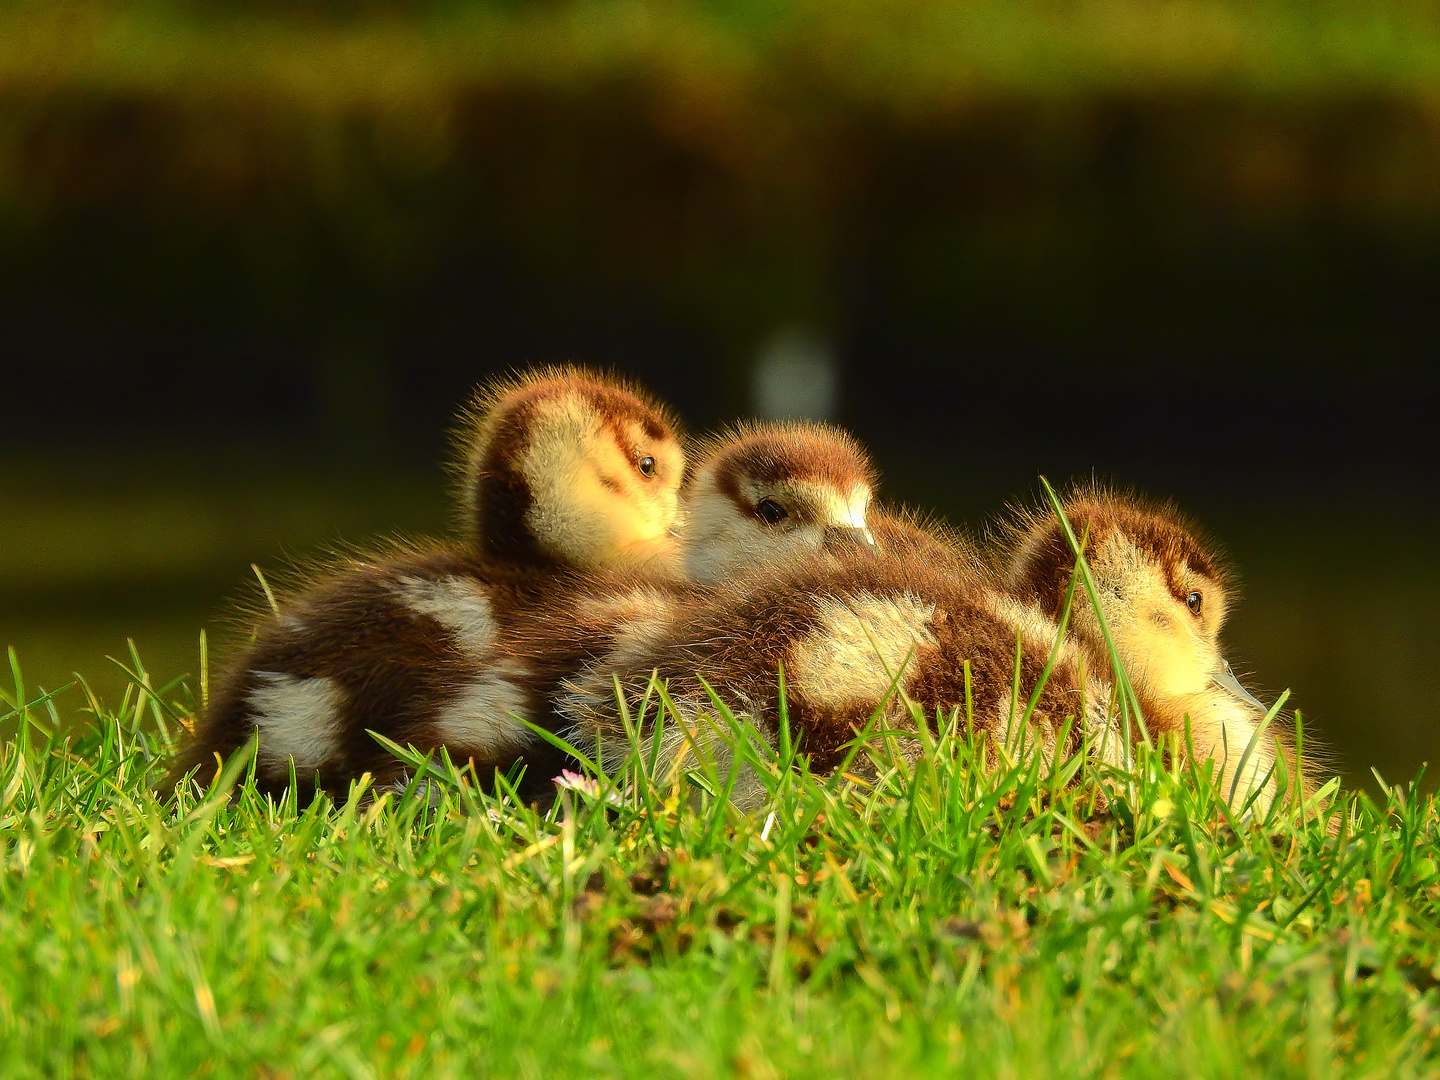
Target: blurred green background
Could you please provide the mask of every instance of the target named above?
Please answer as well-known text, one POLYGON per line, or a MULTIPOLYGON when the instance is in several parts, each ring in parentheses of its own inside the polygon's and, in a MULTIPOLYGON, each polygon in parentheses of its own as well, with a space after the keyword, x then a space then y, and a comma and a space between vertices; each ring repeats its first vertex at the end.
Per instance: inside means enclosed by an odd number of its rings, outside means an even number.
POLYGON ((200 627, 219 638, 251 572, 387 533, 445 530, 444 428, 472 385, 493 372, 537 361, 587 360, 641 377, 699 431, 754 412, 828 414, 872 445, 890 494, 978 529, 1010 499, 1034 497, 1036 477, 1103 476, 1176 498, 1215 532, 1246 582, 1229 634, 1237 665, 1266 694, 1289 688, 1349 779, 1409 776, 1432 755, 1440 713, 1435 378, 1440 304, 1440 3, 866 0, 776 3, 498 1, 14 0, 0 8, 0 346, 7 436, 0 451, 0 641, 16 645, 29 681, 54 687, 78 669, 104 696, 118 695, 127 636, 160 679, 197 670, 200 627))

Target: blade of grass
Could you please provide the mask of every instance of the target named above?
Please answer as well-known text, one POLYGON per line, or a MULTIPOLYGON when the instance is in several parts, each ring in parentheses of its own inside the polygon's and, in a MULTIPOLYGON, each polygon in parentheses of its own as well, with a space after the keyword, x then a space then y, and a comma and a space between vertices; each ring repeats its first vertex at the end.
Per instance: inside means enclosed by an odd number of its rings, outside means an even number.
POLYGON ((1112 663, 1113 676, 1122 701, 1122 711, 1127 724, 1131 714, 1137 723, 1143 743, 1148 750, 1154 748, 1135 692, 1122 663, 1102 607, 1097 589, 1083 550, 1066 516, 1058 495, 1045 477, 1041 476, 1040 482, 1061 526, 1066 539, 1076 559, 1076 567, 1094 611, 1112 663))

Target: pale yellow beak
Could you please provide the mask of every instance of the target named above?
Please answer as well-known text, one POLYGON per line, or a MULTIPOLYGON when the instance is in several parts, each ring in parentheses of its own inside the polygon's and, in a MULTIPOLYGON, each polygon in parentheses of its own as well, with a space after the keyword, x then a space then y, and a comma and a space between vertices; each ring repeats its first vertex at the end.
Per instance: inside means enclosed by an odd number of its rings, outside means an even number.
POLYGON ((1211 673, 1212 681, 1242 702, 1257 710, 1257 718, 1262 718, 1268 714, 1268 707, 1249 692, 1243 686, 1234 676, 1228 663, 1222 659, 1220 670, 1211 673))

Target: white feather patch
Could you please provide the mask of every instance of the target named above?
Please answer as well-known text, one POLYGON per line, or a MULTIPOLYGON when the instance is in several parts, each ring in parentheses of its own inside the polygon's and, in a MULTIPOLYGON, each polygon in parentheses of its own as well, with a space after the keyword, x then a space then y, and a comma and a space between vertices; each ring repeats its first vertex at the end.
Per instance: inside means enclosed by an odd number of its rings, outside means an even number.
POLYGON ((442 709, 436 719, 436 725, 454 757, 461 759, 468 755, 489 758, 525 749, 535 738, 514 716, 530 719, 527 696, 523 688, 524 670, 513 663, 498 663, 463 688, 455 699, 442 709))
POLYGON ((452 634, 462 650, 477 658, 487 658, 491 653, 498 635, 490 601, 479 583, 471 579, 448 575, 434 580, 411 576, 401 578, 394 586, 395 593, 412 609, 433 618, 452 634))
POLYGON ((856 701, 879 701, 889 689, 894 676, 912 655, 938 645, 929 624, 936 608, 908 594, 885 598, 864 591, 850 598, 823 597, 817 602, 821 625, 792 648, 788 678, 795 691, 816 704, 838 708, 856 701))
MULTIPOLYGON (((1032 604, 1024 603, 1004 594, 991 592, 986 595, 986 605, 994 616, 1005 625, 1013 636, 1017 635, 1025 642, 1037 650, 1051 651, 1060 632, 1058 625, 1032 604)), ((1068 637, 1062 643, 1058 660, 1062 663, 1077 663, 1079 655, 1073 642, 1068 637)))
POLYGON ((260 732, 260 760, 271 774, 288 769, 287 762, 293 758, 298 773, 321 767, 337 751, 343 692, 331 678, 300 678, 279 672, 255 671, 255 675, 261 684, 251 691, 248 699, 255 723, 260 732))

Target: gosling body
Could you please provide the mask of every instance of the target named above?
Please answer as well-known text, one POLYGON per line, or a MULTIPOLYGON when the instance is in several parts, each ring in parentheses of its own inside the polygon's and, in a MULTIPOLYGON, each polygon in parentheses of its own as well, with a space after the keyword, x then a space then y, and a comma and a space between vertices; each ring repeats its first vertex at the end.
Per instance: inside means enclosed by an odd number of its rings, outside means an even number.
MULTIPOLYGON (((1025 705, 1038 685, 1058 636, 1058 627, 1040 612, 1005 593, 983 566, 958 562, 939 568, 902 555, 851 551, 824 560, 794 561, 762 581, 718 592, 671 623, 653 626, 579 674, 556 700, 566 735, 578 746, 597 745, 607 768, 617 769, 632 749, 612 688, 617 680, 632 711, 647 691, 653 672, 665 681, 684 732, 671 725, 663 732, 659 768, 663 775, 695 740, 705 742, 722 770, 729 767, 729 745, 707 737, 714 709, 702 679, 773 747, 778 743, 778 670, 784 667, 787 715, 793 732, 817 773, 840 765, 850 743, 876 715, 887 729, 913 729, 912 702, 932 726, 965 711, 967 665, 974 724, 996 742, 1052 756, 1056 750, 1078 751, 1087 738, 1105 760, 1121 761, 1125 749, 1110 737, 1110 686, 1086 675, 1081 653, 1066 641, 1023 729, 1025 705), (1012 693, 1018 650, 1020 673, 1019 700, 1012 693)), ((746 775, 732 797, 741 806, 756 805, 763 793, 756 778, 746 775)))

